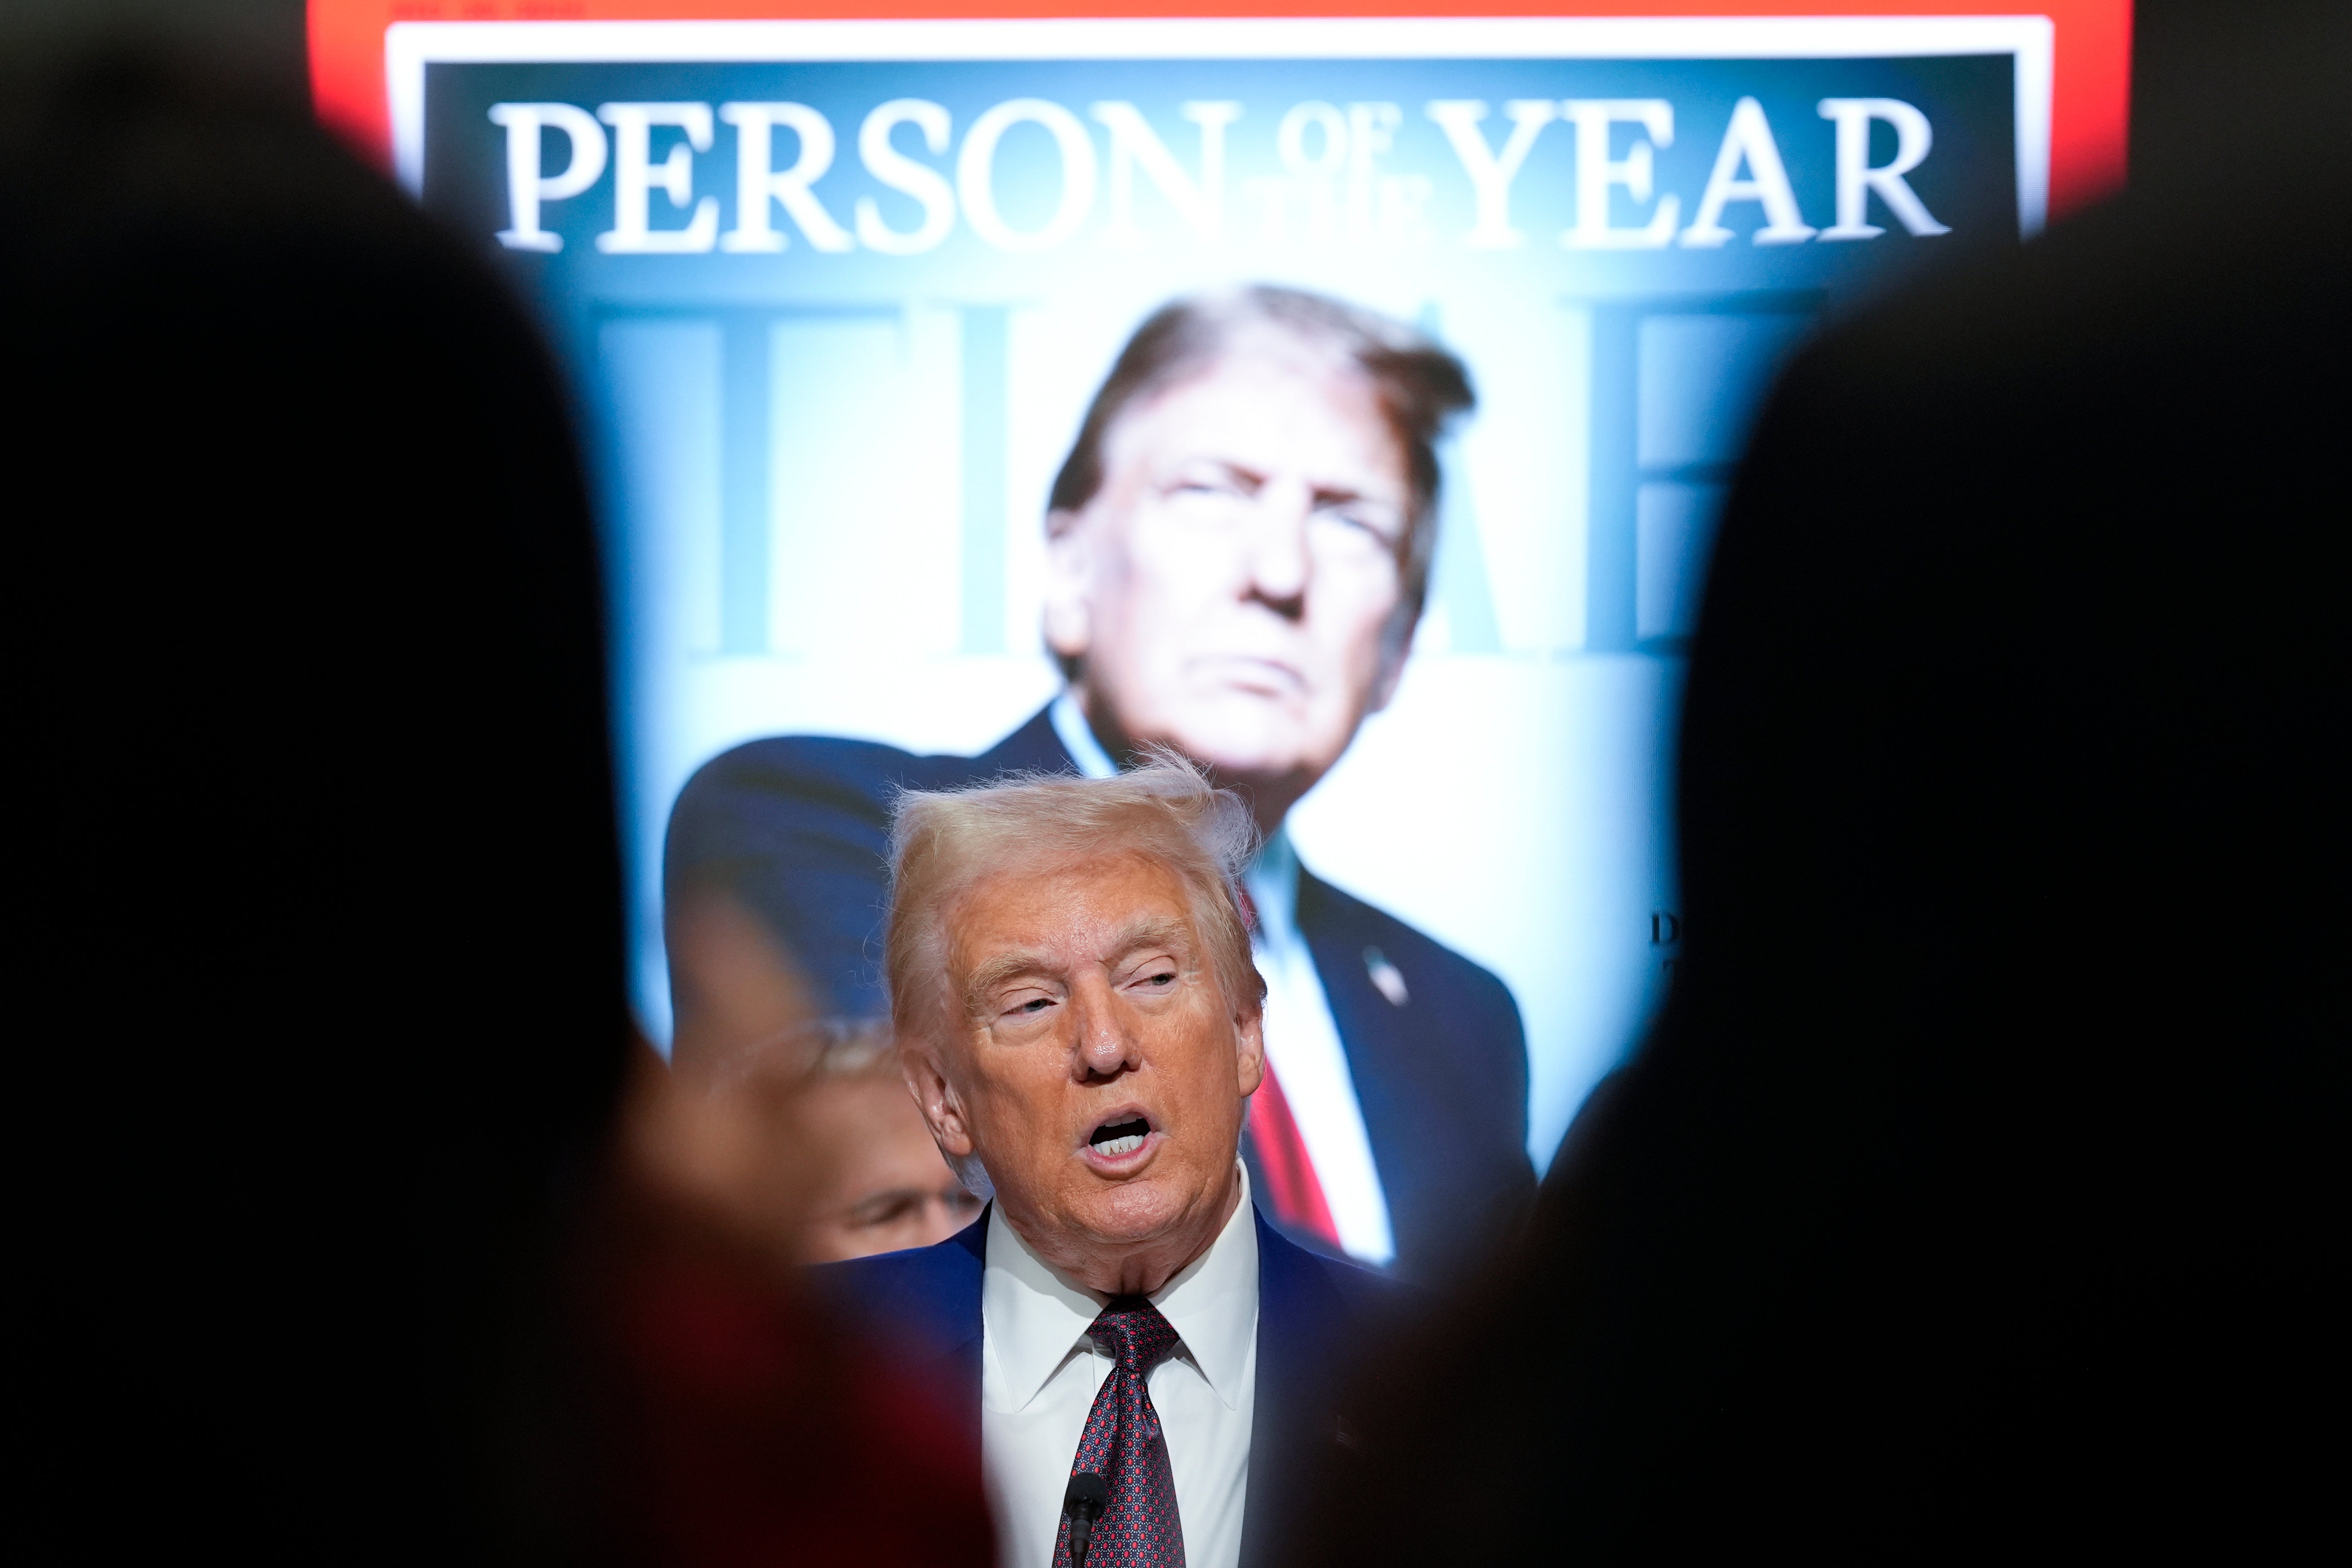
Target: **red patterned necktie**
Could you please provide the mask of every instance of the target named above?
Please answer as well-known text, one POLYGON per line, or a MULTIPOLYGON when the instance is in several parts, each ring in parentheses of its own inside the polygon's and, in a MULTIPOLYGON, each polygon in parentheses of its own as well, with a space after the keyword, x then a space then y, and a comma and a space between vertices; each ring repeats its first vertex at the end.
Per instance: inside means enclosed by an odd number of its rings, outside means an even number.
MULTIPOLYGON (((1096 1472, 1108 1482, 1108 1502, 1093 1528, 1087 1568, 1184 1568, 1185 1548, 1167 1445, 1146 1384, 1149 1371, 1176 1347, 1180 1337, 1155 1306, 1140 1296, 1115 1299, 1097 1318, 1088 1331, 1097 1345, 1109 1353, 1113 1363, 1091 1408, 1070 1473, 1096 1472)), ((1070 1568, 1069 1521, 1066 1514, 1059 1528, 1054 1568, 1070 1568)))

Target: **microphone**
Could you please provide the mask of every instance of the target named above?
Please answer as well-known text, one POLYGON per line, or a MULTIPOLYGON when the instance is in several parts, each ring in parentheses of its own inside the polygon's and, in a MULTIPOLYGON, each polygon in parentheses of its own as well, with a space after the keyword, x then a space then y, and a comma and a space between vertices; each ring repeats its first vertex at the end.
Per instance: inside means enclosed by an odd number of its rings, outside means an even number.
POLYGON ((1066 1496, 1065 1513, 1069 1521, 1070 1568, 1086 1568, 1093 1522, 1101 1515, 1108 1501, 1108 1489, 1104 1478, 1097 1472, 1084 1471, 1072 1475, 1066 1496))

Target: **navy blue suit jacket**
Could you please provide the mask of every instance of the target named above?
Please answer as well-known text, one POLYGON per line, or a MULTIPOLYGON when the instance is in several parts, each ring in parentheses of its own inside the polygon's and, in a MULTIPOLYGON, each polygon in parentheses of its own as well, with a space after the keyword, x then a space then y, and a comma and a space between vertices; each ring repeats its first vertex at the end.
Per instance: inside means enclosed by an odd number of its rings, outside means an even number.
MULTIPOLYGON (((1274 1568, 1281 1540, 1316 1478, 1338 1458, 1331 1450, 1356 1439, 1345 1408, 1351 1353, 1394 1331, 1404 1302, 1401 1287, 1366 1269, 1309 1252, 1282 1237, 1258 1213, 1259 1300, 1256 1375, 1241 1568, 1274 1568)), ((968 1417, 971 1453, 978 1454, 982 1390, 982 1286, 989 1215, 936 1246, 812 1268, 820 1289, 856 1327, 884 1342, 893 1358, 942 1395, 945 1408, 968 1417)))
MULTIPOLYGON (((1507 987, 1492 973, 1400 921, 1302 870, 1297 912, 1349 1062, 1390 1214, 1400 1276, 1433 1284, 1457 1278, 1485 1247, 1514 1232, 1532 1204, 1536 1181, 1528 1152, 1528 1062, 1519 1013, 1507 987), (1369 953, 1376 952, 1405 978, 1407 1001, 1392 1003, 1371 980, 1369 953)), ((898 788, 952 788, 1012 772, 1073 773, 1076 767, 1043 711, 982 756, 917 756, 886 745, 830 738, 788 737, 749 742, 713 759, 690 780, 672 812, 665 872, 670 897, 696 885, 724 888, 761 918, 802 965, 826 1006, 841 1016, 885 1014, 879 963, 889 805, 898 788)))

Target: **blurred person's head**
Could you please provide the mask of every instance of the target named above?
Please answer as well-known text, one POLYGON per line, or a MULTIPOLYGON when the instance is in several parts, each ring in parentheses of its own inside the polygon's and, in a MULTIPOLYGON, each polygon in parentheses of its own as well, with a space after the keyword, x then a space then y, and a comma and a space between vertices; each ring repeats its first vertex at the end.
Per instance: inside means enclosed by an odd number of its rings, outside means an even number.
POLYGON ((825 1018, 676 1064, 683 1092, 662 1096, 662 1115, 639 1144, 665 1185, 725 1228, 748 1255, 783 1268, 931 1245, 954 1234, 978 1215, 982 1204, 948 1166, 908 1092, 888 1019, 825 1018))
POLYGON ((1096 396, 1050 493, 1045 637, 1093 725, 1123 752, 1153 742, 1176 748, 1245 794, 1265 830, 1338 762, 1365 718, 1393 696, 1425 597, 1437 527, 1440 469, 1435 446, 1450 420, 1475 402, 1460 361, 1402 324, 1318 295, 1263 286, 1173 301, 1139 327, 1096 396))
POLYGON ((1152 1291, 1212 1242, 1239 1201, 1238 1142, 1245 1101, 1263 1079, 1262 981, 1254 967, 1234 879, 1255 842, 1245 806, 1185 763, 1167 755, 1114 780, 1040 779, 902 796, 893 831, 894 896, 886 957, 907 1078, 940 1151, 974 1183, 990 1184, 1006 1221, 1047 1262, 1103 1296, 1152 1291))
POLYGON ((34 840, 19 868, 36 918, 26 957, 87 1048, 37 1053, 67 1082, 34 1102, 104 1109, 106 1158, 74 1160, 79 1243, 129 1274, 120 1289, 79 1265, 55 1267, 136 1394, 83 1394, 93 1411, 135 1399, 152 1470, 105 1423, 102 1462, 140 1488, 231 1450, 237 1468, 202 1506, 251 1511, 234 1531, 326 1539, 299 1510, 323 1508, 465 1554, 539 1529, 520 1476, 533 1366, 561 1341, 557 1259, 598 1181, 630 1047, 595 534, 563 387, 530 320, 479 256, 317 126, 299 101, 278 102, 156 59, 109 54, 0 87, 0 364, 21 396, 0 428, 11 493, 22 724, 34 840), (253 1446, 219 1447, 224 1409, 253 1446))
POLYGON ((2315 570, 2342 509, 2344 266, 2352 218, 2340 202, 2287 231, 2263 218, 2352 177, 2338 89, 2322 94, 2256 6, 2166 46, 2185 67, 2216 32, 2273 61, 2252 99, 2198 77, 2199 113, 2160 129, 2173 163, 2116 202, 1843 316, 1789 364, 1759 415, 1716 539, 1683 703, 1675 791, 1685 951, 1650 1037, 1584 1109, 1551 1167, 1528 1248, 1381 1373, 1395 1390, 1288 1561, 1304 1567, 1704 1551, 1761 1528, 1836 1542, 1845 1556, 1904 1552, 1927 1521, 1952 1542, 2049 1537, 2280 1556, 2332 1520, 2333 1451, 2282 1400, 2340 1341, 2341 1298, 2316 1237, 2341 1230, 2342 891, 2314 850, 2341 837, 2342 579, 2315 570), (1539 1303, 1542 1351, 1496 1380, 1491 1347, 1524 1338, 1539 1303), (1544 1509, 1492 1508, 1495 1497, 1542 1495, 1544 1509))
MULTIPOLYGON (((15 862, 47 1044, 24 1053, 16 1083, 46 1191, 14 1251, 62 1399, 39 1415, 43 1456, 79 1480, 103 1474, 140 1506, 70 1512, 71 1552, 98 1555, 119 1530, 145 1550, 158 1519, 278 1555, 343 1550, 476 1560, 604 1563, 818 1560, 852 1537, 871 1563, 985 1562, 989 1531, 964 1440, 698 1211, 709 1174, 742 1152, 698 1145, 709 1106, 631 1037, 596 541, 566 390, 530 320, 483 257, 289 104, 157 60, 114 54, 37 76, 0 52, 0 366, 21 389, 0 429, 10 487, 20 787, 33 831, 15 862), (634 1058, 627 1142, 614 1136, 634 1058)), ((790 994, 750 986, 730 1028, 790 1011, 790 994)))
POLYGON ((953 1235, 978 1215, 982 1204, 946 1163, 908 1090, 888 1020, 830 1021, 818 1026, 816 1050, 803 1088, 796 1121, 827 1152, 828 1161, 813 1184, 800 1235, 800 1253, 809 1262, 833 1261, 930 1245, 953 1235))
POLYGON ((689 1077, 720 1070, 748 1051, 755 1053, 810 1025, 824 1010, 793 955, 753 910, 733 892, 710 881, 681 879, 667 887, 663 907, 663 940, 668 970, 672 1015, 671 1064, 689 1077))

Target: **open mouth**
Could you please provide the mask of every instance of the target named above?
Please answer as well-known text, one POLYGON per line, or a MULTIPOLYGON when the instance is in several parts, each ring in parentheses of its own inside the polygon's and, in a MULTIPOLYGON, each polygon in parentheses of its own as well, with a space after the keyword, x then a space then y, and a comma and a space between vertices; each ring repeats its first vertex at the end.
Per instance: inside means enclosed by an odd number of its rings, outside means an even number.
POLYGON ((1143 1118, 1132 1118, 1098 1126, 1090 1135, 1089 1142, 1096 1152, 1106 1157, 1116 1158, 1130 1153, 1140 1148, 1151 1131, 1150 1124, 1143 1118))

